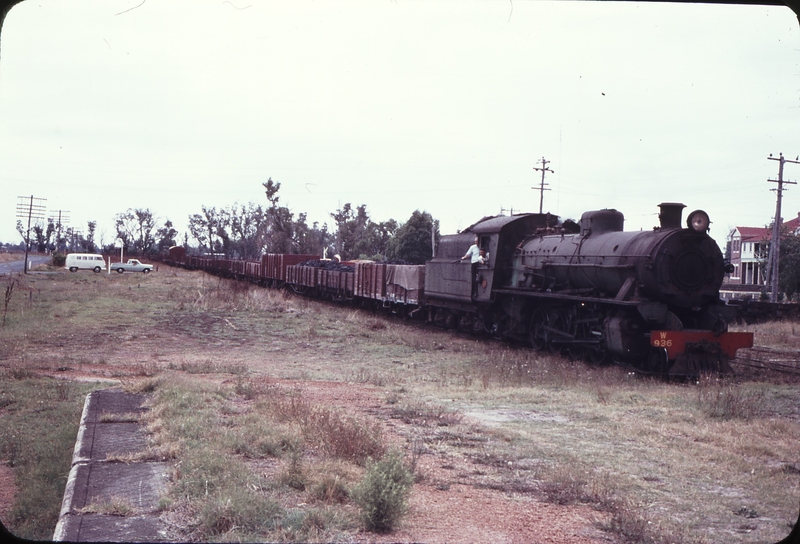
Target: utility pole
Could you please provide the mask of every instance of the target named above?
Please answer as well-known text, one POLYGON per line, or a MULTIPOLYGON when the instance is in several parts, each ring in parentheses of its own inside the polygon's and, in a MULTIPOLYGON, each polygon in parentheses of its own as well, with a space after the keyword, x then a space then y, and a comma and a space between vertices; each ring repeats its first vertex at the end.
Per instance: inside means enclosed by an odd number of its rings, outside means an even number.
POLYGON ((54 211, 50 211, 51 216, 50 218, 55 224, 55 232, 56 236, 55 243, 55 251, 59 251, 58 243, 61 238, 61 234, 64 224, 69 222, 70 220, 68 215, 70 211, 60 210, 54 211))
POLYGON ((771 265, 769 270, 770 276, 770 284, 771 288, 770 301, 776 303, 778 299, 779 279, 780 236, 781 218, 781 206, 783 187, 784 184, 796 184, 796 182, 783 180, 784 163, 789 163, 800 164, 799 160, 788 160, 780 153, 779 158, 775 158, 770 155, 767 159, 779 161, 779 171, 778 180, 768 179, 768 182, 778 183, 777 189, 771 189, 777 192, 776 210, 773 224, 773 228, 769 259, 771 265))
MULTIPOLYGON (((537 171, 541 171, 541 181, 540 186, 538 189, 540 192, 540 200, 539 213, 542 214, 543 210, 543 197, 544 191, 549 190, 544 187, 546 186, 545 179, 545 173, 547 172, 554 173, 554 171, 547 167, 547 164, 552 161, 547 161, 543 156, 542 159, 536 163, 542 165, 542 168, 536 167, 532 168, 537 171)), ((537 189, 536 187, 532 187, 532 189, 537 189)))
POLYGON ((45 218, 45 205, 42 203, 47 199, 41 198, 37 198, 32 195, 29 197, 19 196, 17 206, 17 217, 21 219, 27 218, 27 228, 25 232, 25 252, 24 273, 28 274, 28 260, 30 241, 30 231, 32 219, 40 220, 45 218))

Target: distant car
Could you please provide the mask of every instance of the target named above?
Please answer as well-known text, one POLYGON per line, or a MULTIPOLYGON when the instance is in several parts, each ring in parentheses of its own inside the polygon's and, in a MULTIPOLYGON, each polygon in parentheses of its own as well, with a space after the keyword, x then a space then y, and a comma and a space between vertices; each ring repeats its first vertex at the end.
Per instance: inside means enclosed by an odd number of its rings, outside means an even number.
POLYGON ((115 270, 119 273, 127 272, 141 272, 146 274, 153 270, 153 265, 149 264, 143 263, 136 259, 130 259, 125 263, 111 263, 111 269, 115 270))
POLYGON ((71 253, 66 256, 65 264, 65 268, 72 272, 76 272, 81 269, 92 270, 97 274, 106 268, 106 263, 103 256, 98 254, 71 253))

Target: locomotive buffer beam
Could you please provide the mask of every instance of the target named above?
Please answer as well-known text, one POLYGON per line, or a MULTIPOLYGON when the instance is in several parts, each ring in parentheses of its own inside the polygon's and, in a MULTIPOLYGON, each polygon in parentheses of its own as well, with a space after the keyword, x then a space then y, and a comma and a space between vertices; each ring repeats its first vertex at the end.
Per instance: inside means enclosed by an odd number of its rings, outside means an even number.
POLYGON ((663 349, 667 355, 667 359, 676 361, 675 365, 670 370, 670 374, 695 375, 703 371, 733 372, 728 361, 735 358, 737 350, 741 348, 749 348, 753 346, 753 332, 728 332, 720 334, 716 334, 711 331, 697 330, 690 330, 670 331, 658 330, 650 332, 650 340, 651 346, 663 349))

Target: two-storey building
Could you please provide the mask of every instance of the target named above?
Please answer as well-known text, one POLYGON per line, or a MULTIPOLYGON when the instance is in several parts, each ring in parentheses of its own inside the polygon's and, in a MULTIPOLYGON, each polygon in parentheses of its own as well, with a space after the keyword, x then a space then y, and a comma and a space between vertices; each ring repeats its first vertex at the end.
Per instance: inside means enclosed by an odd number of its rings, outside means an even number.
MULTIPOLYGON (((720 294, 723 299, 743 298, 747 295, 757 299, 767 288, 769 250, 772 231, 770 227, 750 227, 738 226, 729 234, 730 261, 733 266, 733 272, 726 277, 722 286, 720 294)), ((796 218, 782 223, 785 231, 796 233, 800 230, 800 212, 796 218)))

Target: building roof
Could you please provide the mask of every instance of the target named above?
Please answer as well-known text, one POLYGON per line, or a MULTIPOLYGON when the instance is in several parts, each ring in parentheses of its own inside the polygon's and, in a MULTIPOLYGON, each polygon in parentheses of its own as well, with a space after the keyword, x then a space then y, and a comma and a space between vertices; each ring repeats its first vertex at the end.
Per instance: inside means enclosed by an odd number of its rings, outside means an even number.
MULTIPOLYGON (((765 227, 753 227, 737 226, 736 229, 739 233, 743 242, 749 242, 766 240, 770 240, 772 236, 772 232, 771 228, 765 227)), ((792 219, 782 222, 782 227, 787 229, 793 232, 797 232, 800 227, 800 211, 798 215, 792 219)))
POLYGON ((771 229, 764 227, 741 227, 735 227, 739 232, 742 241, 754 241, 769 240, 771 237, 771 229))
POLYGON ((783 222, 782 225, 791 229, 793 232, 800 228, 800 212, 798 212, 798 216, 790 220, 783 222))

